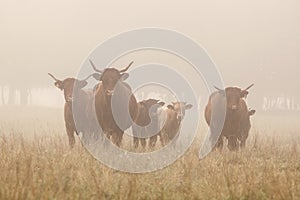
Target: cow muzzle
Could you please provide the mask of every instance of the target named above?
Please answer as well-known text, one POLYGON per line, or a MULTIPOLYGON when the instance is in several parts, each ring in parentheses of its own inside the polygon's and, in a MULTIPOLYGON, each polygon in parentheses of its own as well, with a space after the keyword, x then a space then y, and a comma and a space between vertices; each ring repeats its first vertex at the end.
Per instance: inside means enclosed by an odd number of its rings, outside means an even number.
POLYGON ((177 115, 177 120, 181 121, 182 120, 184 116, 182 114, 178 114, 180 115, 177 115))
POLYGON ((108 96, 112 96, 114 92, 114 90, 106 90, 106 93, 108 96))
POLYGON ((231 108, 233 110, 237 110, 238 108, 238 106, 236 105, 232 105, 231 108))
POLYGON ((73 97, 67 97, 66 100, 68 102, 73 102, 73 97))

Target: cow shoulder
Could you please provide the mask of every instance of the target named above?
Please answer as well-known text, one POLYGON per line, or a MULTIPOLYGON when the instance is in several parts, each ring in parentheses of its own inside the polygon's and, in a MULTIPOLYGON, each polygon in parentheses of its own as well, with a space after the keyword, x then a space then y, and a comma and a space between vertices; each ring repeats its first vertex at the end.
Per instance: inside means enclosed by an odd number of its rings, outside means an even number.
POLYGON ((241 118, 247 118, 248 116, 248 107, 246 101, 244 99, 240 99, 240 104, 239 111, 241 118))

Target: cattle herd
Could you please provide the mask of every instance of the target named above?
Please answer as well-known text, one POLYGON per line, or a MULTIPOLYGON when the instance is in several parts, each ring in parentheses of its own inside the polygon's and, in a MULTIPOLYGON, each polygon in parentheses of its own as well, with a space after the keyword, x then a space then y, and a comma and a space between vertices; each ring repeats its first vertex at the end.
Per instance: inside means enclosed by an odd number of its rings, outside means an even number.
MULTIPOLYGON (((65 125, 69 140, 69 144, 72 149, 75 143, 74 133, 95 133, 100 135, 104 135, 114 144, 120 148, 123 136, 125 130, 132 128, 133 140, 133 146, 137 149, 140 143, 143 149, 147 146, 147 139, 149 148, 154 148, 159 137, 162 147, 170 143, 175 143, 180 133, 181 123, 185 115, 186 110, 190 109, 194 106, 185 102, 174 102, 167 104, 157 99, 147 99, 137 102, 130 86, 124 81, 130 76, 127 72, 133 62, 121 70, 112 67, 101 70, 97 68, 93 62, 89 60, 90 63, 95 72, 83 80, 79 80, 75 78, 68 78, 60 80, 49 74, 55 81, 54 85, 58 88, 63 91, 65 100, 64 113, 65 125), (88 83, 87 81, 91 76, 98 81, 94 88, 89 90, 83 89, 88 83), (73 109, 76 108, 76 113, 73 109)), ((248 91, 253 85, 253 84, 245 89, 241 89, 237 87, 228 87, 223 90, 216 87, 216 91, 211 94, 205 109, 205 119, 208 125, 212 129, 214 118, 219 112, 218 102, 227 102, 222 106, 226 109, 224 123, 220 134, 214 147, 221 150, 223 146, 223 140, 226 138, 228 142, 228 150, 234 150, 245 147, 247 137, 251 127, 250 116, 254 114, 256 110, 248 109, 245 99, 248 95, 248 91)))

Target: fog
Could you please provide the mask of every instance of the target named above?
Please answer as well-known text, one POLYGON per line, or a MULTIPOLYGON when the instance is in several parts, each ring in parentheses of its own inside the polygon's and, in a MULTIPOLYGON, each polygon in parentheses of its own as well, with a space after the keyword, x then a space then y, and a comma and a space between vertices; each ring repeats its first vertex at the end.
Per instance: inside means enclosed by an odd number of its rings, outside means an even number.
MULTIPOLYGON (((81 1, 77 0, 69 1, 47 0, 43 1, 31 0, 22 1, 12 0, 0 0, 0 22, 1 26, 0 65, 1 104, 9 101, 9 91, 15 90, 18 96, 31 94, 22 101, 33 105, 54 106, 62 106, 63 100, 61 92, 54 88, 52 79, 47 76, 47 72, 51 72, 61 79, 70 76, 76 76, 82 63, 97 45, 116 34, 133 29, 145 27, 158 27, 175 30, 193 39, 205 49, 221 72, 225 85, 231 85, 244 87, 254 82, 256 86, 252 88, 248 99, 249 103, 258 109, 267 110, 273 109, 288 110, 300 110, 300 94, 298 88, 300 81, 298 77, 299 72, 300 34, 300 2, 295 0, 281 1, 277 0, 217 1, 187 1, 178 3, 170 0, 160 1, 156 0, 150 1, 81 1)), ((167 56, 146 52, 145 56, 141 53, 129 55, 122 61, 117 62, 121 67, 126 65, 128 61, 134 60, 139 64, 150 61, 156 62, 162 60, 167 63, 167 56)), ((173 59, 168 64, 180 68, 173 59)), ((207 94, 203 84, 199 90, 203 88, 203 94, 207 94)), ((19 103, 23 100, 16 100, 10 103, 19 103)))

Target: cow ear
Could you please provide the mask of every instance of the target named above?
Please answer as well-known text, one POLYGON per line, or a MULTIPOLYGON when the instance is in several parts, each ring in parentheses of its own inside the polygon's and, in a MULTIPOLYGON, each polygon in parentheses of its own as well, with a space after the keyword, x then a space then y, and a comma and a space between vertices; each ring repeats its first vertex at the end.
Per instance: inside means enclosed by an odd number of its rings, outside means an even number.
POLYGON ((102 76, 101 75, 100 73, 95 73, 92 75, 94 79, 100 81, 102 76))
POLYGON ((121 74, 121 79, 122 81, 126 80, 129 76, 129 74, 128 73, 125 73, 121 74))
POLYGON ((165 102, 160 102, 158 103, 160 106, 164 106, 165 104, 165 102))
POLYGON ((80 80, 82 81, 78 81, 76 85, 76 87, 78 87, 80 89, 86 86, 88 83, 86 80, 80 80))
POLYGON ((101 86, 99 84, 101 83, 99 83, 97 84, 93 87, 93 92, 94 92, 101 86))
POLYGON ((167 108, 173 110, 174 110, 174 109, 173 105, 168 105, 167 108))
POLYGON ((191 109, 193 107, 192 104, 187 104, 185 107, 186 110, 191 109))
POLYGON ((249 116, 251 116, 255 114, 256 112, 256 110, 250 110, 249 112, 249 116))
POLYGON ((246 97, 249 93, 247 90, 242 90, 241 93, 241 98, 242 98, 246 97))
POLYGON ((54 85, 61 90, 65 89, 64 88, 63 82, 59 80, 55 82, 54 85))

